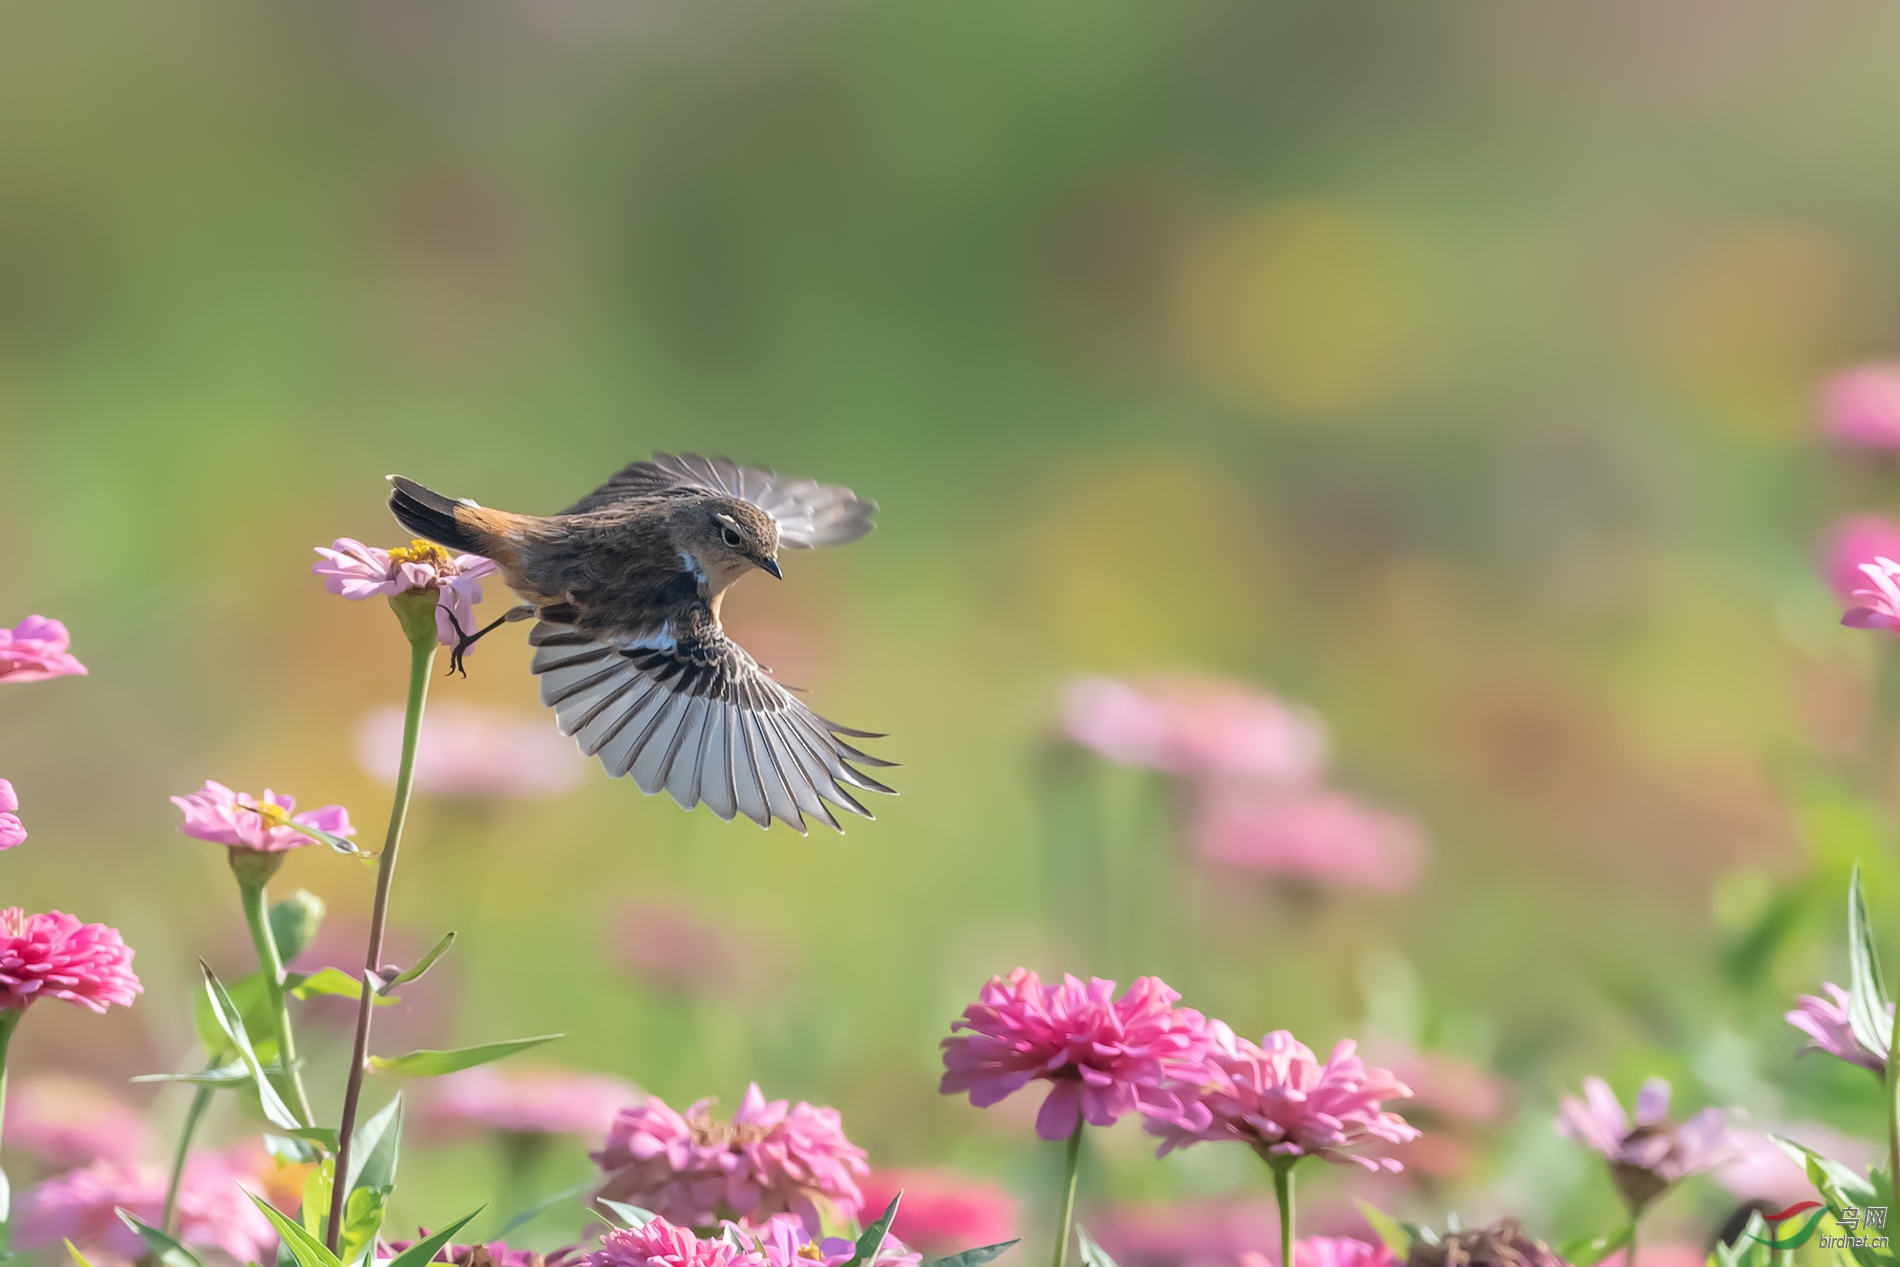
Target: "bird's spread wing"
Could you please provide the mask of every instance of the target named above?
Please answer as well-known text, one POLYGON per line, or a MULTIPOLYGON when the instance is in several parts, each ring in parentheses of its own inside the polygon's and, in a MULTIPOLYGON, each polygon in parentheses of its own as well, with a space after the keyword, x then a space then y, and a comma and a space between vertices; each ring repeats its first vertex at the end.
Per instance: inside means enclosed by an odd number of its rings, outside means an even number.
POLYGON ((876 503, 858 498, 849 488, 780 476, 770 470, 740 466, 725 458, 704 458, 691 454, 657 454, 649 461, 637 461, 624 468, 601 487, 562 513, 577 514, 597 511, 632 498, 663 495, 676 490, 697 490, 722 494, 750 502, 777 521, 782 545, 797 548, 845 544, 871 532, 876 503))
POLYGON ((804 833, 804 814, 841 830, 826 803, 869 818, 873 816, 846 788, 891 794, 893 790, 852 767, 891 765, 857 750, 837 736, 874 737, 821 719, 765 673, 747 653, 707 621, 685 635, 666 634, 614 642, 599 641, 565 626, 541 621, 530 634, 542 702, 555 708, 561 732, 575 737, 584 753, 598 756, 611 776, 629 775, 647 795, 665 789, 685 809, 704 801, 725 821, 740 812, 764 828, 776 817, 804 833))

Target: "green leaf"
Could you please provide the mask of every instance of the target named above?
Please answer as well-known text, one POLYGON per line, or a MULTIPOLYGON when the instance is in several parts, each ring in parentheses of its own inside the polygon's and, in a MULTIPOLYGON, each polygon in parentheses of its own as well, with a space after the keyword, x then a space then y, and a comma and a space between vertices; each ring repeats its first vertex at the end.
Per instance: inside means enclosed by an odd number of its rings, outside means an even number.
POLYGON ((350 1192, 346 1202, 342 1236, 340 1240, 340 1256, 345 1263, 355 1263, 371 1251, 384 1221, 388 1190, 359 1187, 350 1192))
POLYGON ((371 1056, 368 1063, 372 1071, 399 1076, 414 1077, 440 1076, 501 1059, 527 1049, 564 1037, 563 1033, 511 1040, 452 1050, 420 1050, 389 1058, 371 1056))
POLYGON ((1617 1233, 1580 1238, 1566 1243, 1559 1249, 1560 1256, 1577 1267, 1592 1267, 1625 1246, 1629 1241, 1633 1228, 1625 1227, 1617 1233))
MULTIPOLYGON (((360 1001, 362 990, 361 982, 336 967, 326 967, 313 974, 286 974, 286 993, 301 1001, 316 997, 341 997, 360 1001)), ((374 999, 377 1006, 389 1006, 400 1002, 399 997, 380 995, 374 999)))
POLYGON ((446 1228, 417 1243, 401 1253, 388 1263, 386 1267, 425 1267, 441 1247, 449 1243, 454 1233, 478 1215, 484 1207, 478 1208, 446 1228))
POLYGON ((877 1254, 882 1248, 890 1226, 893 1221, 903 1194, 901 1189, 891 1200, 882 1216, 863 1231, 857 1240, 852 1258, 843 1267, 857 1267, 861 1264, 875 1263, 877 1254))
POLYGON ((505 1241, 510 1233, 563 1203, 582 1196, 598 1183, 596 1179, 548 1197, 514 1216, 495 1234, 495 1239, 505 1241))
POLYGON ((272 905, 268 913, 268 924, 282 963, 288 964, 296 960, 317 934, 326 910, 323 900, 300 888, 288 898, 272 905))
POLYGON ((269 1155, 283 1162, 293 1164, 311 1163, 321 1160, 321 1153, 308 1142, 264 1131, 262 1141, 269 1155))
POLYGON ((302 1225, 313 1237, 322 1238, 333 1189, 335 1157, 326 1157, 306 1175, 302 1193, 300 1216, 302 1225))
POLYGON ((272 825, 286 827, 316 842, 326 844, 337 852, 348 855, 360 855, 364 852, 351 841, 310 826, 292 821, 286 820, 272 825))
POLYGON ((249 1071, 257 1090, 264 1114, 274 1124, 296 1135, 301 1126, 270 1083, 248 1036, 242 1015, 211 969, 200 960, 207 993, 211 1001, 214 1019, 249 1071))
POLYGON ((338 1149, 339 1140, 336 1132, 333 1128, 321 1127, 297 1127, 288 1132, 295 1138, 310 1142, 326 1152, 335 1153, 338 1149))
POLYGON ((93 1267, 90 1263, 73 1244, 70 1239, 64 1239, 64 1245, 70 1256, 79 1267, 93 1267))
POLYGON ((390 1102, 356 1129, 352 1143, 350 1168, 347 1177, 347 1190, 353 1192, 362 1188, 386 1193, 393 1190, 398 1162, 403 1116, 403 1095, 399 1092, 390 1102))
MULTIPOLYGON (((207 992, 194 996, 193 1021, 197 1037, 213 1063, 222 1063, 237 1059, 237 1053, 218 1021, 214 1005, 207 992)), ((225 989, 244 1017, 248 1028, 256 1020, 268 1025, 266 992, 261 976, 252 971, 225 984, 225 989)))
POLYGON ((1079 1222, 1075 1227, 1075 1233, 1082 1262, 1085 1267, 1119 1267, 1115 1262, 1086 1231, 1079 1222))
POLYGON ((200 1257, 160 1229, 150 1226, 123 1208, 116 1208, 115 1212, 121 1221, 138 1235, 156 1258, 168 1267, 206 1267, 200 1257))
POLYGON ((934 1260, 928 1267, 982 1267, 1019 1242, 1019 1238, 1004 1242, 967 1250, 934 1260))
POLYGON ((1403 1262, 1408 1258, 1413 1239, 1399 1222, 1383 1211, 1361 1199, 1354 1202, 1368 1225, 1399 1261, 1403 1262))
POLYGON ((197 1073, 138 1075, 129 1080, 135 1083, 153 1083, 176 1082, 224 1088, 247 1084, 252 1080, 248 1068, 240 1061, 204 1070, 197 1073))
POLYGON ((1864 1204, 1876 1195, 1874 1186, 1851 1168, 1797 1142, 1771 1132, 1768 1137, 1806 1172, 1810 1180, 1831 1204, 1841 1207, 1864 1204))
POLYGON ((419 979, 431 969, 434 965, 451 947, 458 935, 455 931, 450 931, 411 968, 402 972, 389 981, 379 992, 385 994, 396 986, 419 979))
POLYGON ((1856 1041, 1864 1048, 1885 1058, 1891 1035, 1891 1021, 1888 1015, 1889 1002, 1880 967, 1878 952, 1866 906, 1858 862, 1851 875, 1848 904, 1850 971, 1850 983, 1848 1012, 1850 1028, 1856 1041))
POLYGON ((246 1189, 246 1194, 278 1232, 285 1248, 292 1254, 300 1267, 343 1267, 338 1257, 327 1249, 324 1244, 301 1225, 285 1216, 267 1201, 246 1189))
POLYGON ((598 1198, 598 1204, 606 1208, 622 1221, 623 1226, 633 1228, 643 1227, 658 1217, 654 1212, 638 1207, 602 1198, 598 1198))

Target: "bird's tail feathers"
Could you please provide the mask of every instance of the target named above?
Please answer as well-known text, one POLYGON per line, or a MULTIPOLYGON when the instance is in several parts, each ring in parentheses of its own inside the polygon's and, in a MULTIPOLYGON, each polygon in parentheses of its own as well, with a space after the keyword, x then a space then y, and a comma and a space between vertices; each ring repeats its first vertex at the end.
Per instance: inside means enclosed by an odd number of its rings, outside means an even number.
POLYGON ((405 477, 393 475, 387 477, 392 487, 389 505, 397 520, 408 530, 448 548, 473 553, 483 553, 485 543, 457 518, 457 510, 466 505, 435 492, 405 477))

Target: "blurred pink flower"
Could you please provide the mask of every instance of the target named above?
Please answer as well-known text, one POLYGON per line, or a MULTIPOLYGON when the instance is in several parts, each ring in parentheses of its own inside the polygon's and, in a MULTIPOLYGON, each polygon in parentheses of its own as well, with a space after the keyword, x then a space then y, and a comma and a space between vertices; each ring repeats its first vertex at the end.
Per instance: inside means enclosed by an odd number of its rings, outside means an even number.
POLYGON ((1084 1120, 1099 1126, 1111 1125, 1127 1112, 1174 1113, 1181 1101, 1168 1086, 1171 1076, 1199 1061, 1207 1052, 1206 1022, 1198 1012, 1174 1007, 1181 996, 1156 977, 1139 978, 1117 999, 1114 982, 1096 978, 1086 984, 1066 973, 1060 984, 1043 985, 1036 973, 1019 967, 1006 978, 993 976, 941 1043, 945 1068, 940 1094, 968 1093, 973 1107, 989 1107, 1039 1078, 1053 1084, 1037 1115, 1037 1133, 1046 1140, 1063 1140, 1084 1120))
POLYGON ((32 614, 10 630, 0 626, 0 682, 38 681, 66 675, 87 675, 88 669, 69 652, 70 638, 67 629, 61 622, 32 614))
POLYGON ((1317 777, 1325 766, 1328 743, 1324 726, 1315 714, 1240 683, 1187 677, 1158 677, 1132 683, 1100 676, 1073 679, 1064 690, 1060 724, 1064 736, 1119 763, 1152 768, 1178 775, 1246 775, 1286 784, 1305 783, 1317 777))
POLYGON ((8 780, 0 778, 0 850, 9 849, 22 843, 27 839, 27 834, 17 812, 20 807, 17 795, 12 785, 8 780))
POLYGON ((1221 780, 1202 785, 1198 793, 1194 831, 1203 858, 1244 868, 1341 884, 1398 892, 1418 879, 1426 852, 1424 832, 1409 819, 1371 807, 1344 793, 1324 790, 1283 791, 1268 785, 1221 780))
POLYGON ((146 1153, 153 1140, 143 1115, 96 1081, 57 1073, 31 1073, 14 1078, 5 1104, 4 1137, 7 1147, 29 1151, 51 1166, 62 1168, 83 1165, 102 1159, 122 1163, 135 1161, 146 1153))
POLYGON ((757 935, 726 928, 703 918, 679 903, 641 901, 624 904, 613 913, 610 936, 617 959, 646 986, 660 992, 689 998, 767 988, 772 964, 782 956, 754 943, 757 935))
MULTIPOLYGON (((416 790, 435 796, 487 799, 557 793, 577 787, 585 767, 572 741, 542 719, 450 701, 432 704, 423 718, 413 778, 416 790)), ((385 782, 394 784, 400 759, 405 711, 389 706, 369 712, 358 726, 356 752, 361 768, 385 782)))
POLYGON ((826 1199, 843 1221, 857 1218, 863 1199, 854 1177, 868 1174, 864 1151, 845 1138, 837 1110, 804 1102, 766 1101, 756 1083, 750 1085, 730 1124, 713 1119, 709 1100, 696 1101, 682 1116, 654 1097, 619 1110, 603 1149, 590 1155, 607 1174, 599 1195, 640 1206, 684 1226, 708 1227, 723 1219, 762 1220, 776 1213, 795 1213, 814 1233, 823 1225, 815 1200, 826 1199))
POLYGON ((76 918, 58 911, 31 915, 16 907, 0 911, 0 1008, 25 1009, 35 998, 62 998, 103 1014, 109 1004, 130 1005, 143 987, 131 967, 134 952, 125 945, 118 930, 99 924, 81 924, 76 918))
POLYGON ((1403 1145, 1421 1134, 1397 1113, 1381 1110, 1381 1101, 1410 1097, 1410 1089, 1387 1070, 1364 1065, 1352 1040, 1340 1040, 1324 1066, 1287 1031, 1271 1031, 1258 1045, 1238 1037, 1221 1021, 1208 1023, 1212 1046, 1199 1069, 1183 1078, 1192 1097, 1173 1118, 1151 1115, 1146 1129, 1162 1138, 1160 1154, 1201 1142, 1231 1140, 1246 1143, 1267 1160, 1283 1157, 1318 1156, 1330 1162, 1355 1164, 1371 1169, 1400 1170, 1400 1163, 1389 1157, 1369 1157, 1342 1151, 1376 1141, 1403 1145))
POLYGON ((1821 429, 1826 436, 1843 443, 1877 449, 1900 449, 1900 363, 1871 362, 1850 369, 1828 379, 1820 391, 1821 429))
POLYGON ((345 839, 355 834, 346 809, 337 804, 293 816, 296 798, 266 789, 262 805, 248 793, 239 793, 209 779, 198 793, 169 798, 186 816, 177 830, 189 837, 259 852, 282 852, 313 843, 311 838, 279 822, 283 818, 345 839))
MULTIPOLYGON (((837 1267, 855 1256, 855 1242, 841 1237, 816 1238, 799 1219, 789 1215, 775 1215, 757 1228, 749 1229, 768 1267, 837 1267)), ((923 1257, 889 1232, 869 1261, 873 1267, 919 1267, 923 1257)))
MULTIPOLYGON (((1713 1178, 1737 1198, 1770 1200, 1779 1208, 1815 1195, 1804 1168, 1796 1163, 1761 1131, 1736 1132, 1730 1137, 1733 1150, 1728 1159, 1711 1171, 1713 1178)), ((1854 1173, 1865 1173, 1867 1165, 1875 1160, 1877 1147, 1867 1141, 1850 1137, 1824 1125, 1806 1122, 1777 1126, 1774 1133, 1800 1142, 1847 1166, 1854 1173)))
MULTIPOLYGON (((1811 995, 1798 996, 1796 1008, 1784 1014, 1789 1023, 1809 1036, 1808 1049, 1822 1051, 1848 1062, 1867 1068, 1885 1079, 1885 1055, 1863 1047, 1853 1034, 1848 1017, 1849 992, 1829 981, 1822 987, 1830 997, 1826 999, 1811 995)), ((1888 1004, 1889 1032, 1894 1005, 1888 1004)))
POLYGON ((528 1067, 503 1069, 484 1064, 436 1080, 424 1111, 424 1121, 439 1130, 479 1128, 526 1134, 574 1135, 596 1140, 604 1139, 619 1109, 640 1099, 639 1090, 621 1079, 554 1069, 528 1067))
MULTIPOLYGON (((585 1260, 579 1247, 571 1246, 549 1251, 512 1250, 504 1242, 491 1242, 479 1246, 451 1244, 439 1249, 432 1262, 451 1264, 455 1267, 572 1267, 585 1260), (477 1249, 485 1255, 486 1262, 477 1262, 477 1249)), ((416 1241, 395 1241, 388 1246, 392 1254, 398 1254, 414 1245, 416 1241)), ((430 1233, 419 1228, 418 1239, 426 1239, 430 1233)))
POLYGON ((999 1243, 1016 1235, 1017 1201, 1002 1185, 945 1169, 876 1170, 861 1183, 865 1212, 875 1217, 900 1190, 904 1194, 891 1232, 905 1242, 944 1254, 999 1243))
POLYGON ((471 554, 451 555, 439 546, 421 540, 390 550, 370 547, 350 538, 339 538, 328 548, 315 548, 323 560, 312 566, 312 573, 323 577, 327 591, 354 601, 424 590, 438 591, 437 624, 439 643, 454 646, 458 640, 454 624, 469 635, 476 631, 473 608, 484 597, 480 579, 498 571, 492 560, 471 554))
MULTIPOLYGON (((1396 1260, 1390 1249, 1382 1242, 1372 1243, 1357 1238, 1315 1236, 1295 1240, 1293 1248, 1294 1267, 1394 1267, 1396 1260)), ((1270 1261, 1264 1255, 1246 1254, 1241 1256, 1242 1267, 1248 1267, 1248 1258, 1258 1258, 1263 1263, 1270 1261)))
POLYGON ((755 1250, 743 1250, 721 1236, 700 1240, 687 1227, 676 1226, 662 1215, 639 1227, 610 1230, 601 1239, 600 1248, 579 1260, 586 1267, 766 1267, 765 1255, 755 1250))
POLYGON ((1863 514, 1841 518, 1831 527, 1823 555, 1823 567, 1827 582, 1843 602, 1850 602, 1868 580, 1860 567, 1881 557, 1900 559, 1900 524, 1882 515, 1863 514))
POLYGON ((1487 1151, 1489 1129, 1507 1115, 1510 1085, 1485 1069, 1443 1052, 1382 1049, 1368 1054, 1413 1091, 1405 1110, 1408 1121, 1424 1131, 1419 1137, 1391 1150, 1414 1180, 1443 1183, 1464 1177, 1487 1151))
MULTIPOLYGON (((17 1248, 55 1247, 66 1238, 83 1250, 101 1250, 134 1259, 146 1253, 141 1239, 119 1220, 114 1209, 122 1206, 151 1225, 159 1222, 168 1178, 165 1168, 101 1161, 45 1181, 19 1194, 14 1207, 14 1243, 17 1248)), ((239 1181, 251 1172, 216 1153, 198 1153, 190 1159, 181 1184, 177 1207, 178 1238, 192 1248, 222 1250, 240 1262, 269 1260, 278 1240, 273 1228, 246 1195, 239 1181)))
POLYGON ((1715 1168, 1734 1156, 1737 1146, 1723 1111, 1709 1107, 1680 1125, 1666 1120, 1671 1091, 1669 1082, 1659 1077, 1648 1079, 1638 1092, 1634 1127, 1609 1086, 1598 1077, 1584 1079, 1585 1101, 1566 1096, 1561 1100, 1557 1130, 1603 1155, 1609 1162, 1613 1178, 1631 1210, 1640 1210, 1682 1178, 1715 1168))
POLYGON ((1848 601, 1861 600, 1860 605, 1849 607, 1839 622, 1847 627, 1894 630, 1900 623, 1900 564, 1885 555, 1858 566, 1864 578, 1862 586, 1853 591, 1848 601))

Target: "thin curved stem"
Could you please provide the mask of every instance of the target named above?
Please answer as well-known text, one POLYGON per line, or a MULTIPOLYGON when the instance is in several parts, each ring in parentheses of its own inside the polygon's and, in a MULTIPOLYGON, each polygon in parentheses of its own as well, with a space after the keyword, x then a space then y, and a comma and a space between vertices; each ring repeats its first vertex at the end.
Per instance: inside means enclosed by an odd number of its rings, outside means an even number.
POLYGON ((1078 1113, 1077 1123, 1066 1144, 1063 1192, 1058 1222, 1058 1236, 1055 1247, 1053 1267, 1066 1267, 1068 1248, 1071 1239, 1078 1172, 1079 1152, 1084 1122, 1078 1113))
POLYGON ((381 964, 393 873, 410 799, 419 731, 437 647, 434 637, 411 636, 411 670, 400 763, 384 846, 380 855, 364 974, 347 1085, 339 1128, 339 1139, 325 1244, 333 1253, 338 1247, 347 1192, 351 1145, 367 1063, 372 1011, 376 994, 376 973, 381 964))
POLYGON ((209 1105, 214 1088, 204 1085, 194 1087, 194 1095, 182 1127, 169 1178, 161 1214, 160 1228, 168 1234, 173 1234, 176 1205, 191 1146, 199 1125, 209 1105))
POLYGON ((309 1125, 313 1120, 309 1099, 297 1063, 295 1044, 284 987, 285 972, 275 938, 269 926, 267 895, 265 885, 240 880, 239 885, 245 917, 250 930, 274 1025, 281 1074, 278 1080, 289 1093, 290 1105, 300 1124, 309 1125))

